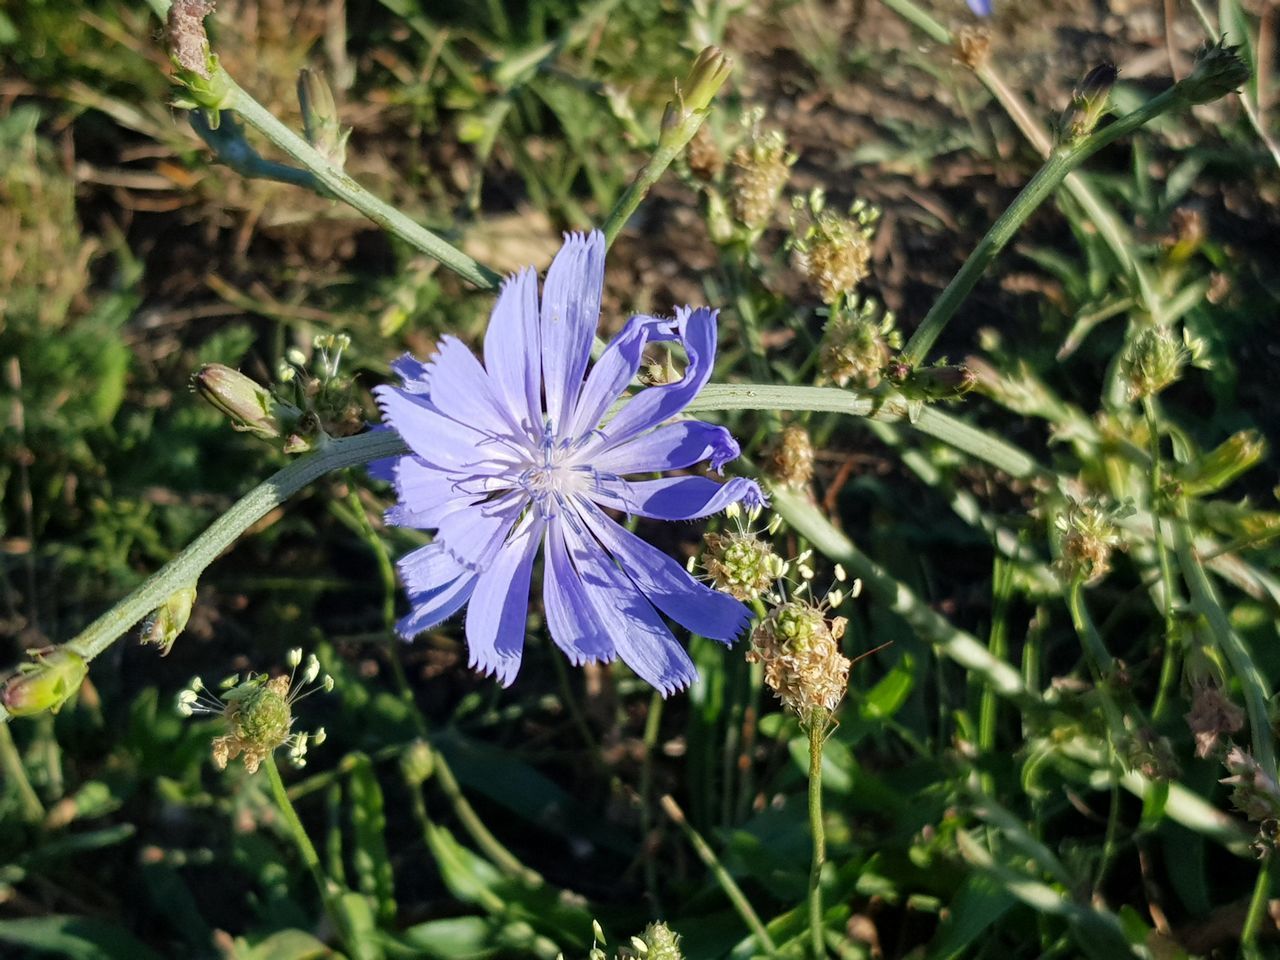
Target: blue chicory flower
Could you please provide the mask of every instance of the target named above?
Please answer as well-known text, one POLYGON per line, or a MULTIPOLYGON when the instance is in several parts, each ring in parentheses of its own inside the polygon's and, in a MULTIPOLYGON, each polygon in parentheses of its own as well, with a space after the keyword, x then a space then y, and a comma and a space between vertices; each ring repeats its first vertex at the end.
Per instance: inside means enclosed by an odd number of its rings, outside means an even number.
POLYGON ((432 543, 403 557, 398 566, 413 608, 396 627, 408 639, 442 622, 469 602, 465 625, 470 665, 509 686, 520 667, 534 559, 543 547, 543 602, 550 635, 573 663, 620 659, 664 695, 686 687, 698 674, 658 611, 696 633, 731 644, 751 616, 744 605, 695 581, 675 560, 614 522, 601 507, 650 518, 682 521, 707 516, 739 501, 749 508, 765 502, 758 485, 740 477, 723 483, 698 475, 632 480, 626 476, 682 469, 706 460, 717 471, 739 454, 739 445, 725 428, 696 420, 670 420, 690 402, 711 376, 716 348, 716 312, 706 308, 677 310, 674 318, 634 315, 587 372, 601 302, 605 243, 598 232, 570 235, 550 266, 539 306, 536 272, 530 267, 505 281, 485 335, 483 366, 462 342, 446 335, 425 365, 407 354, 393 365, 404 387, 384 386, 374 390, 385 417, 412 452, 390 464, 399 503, 388 512, 389 523, 436 531, 432 543), (646 343, 675 340, 689 358, 682 380, 638 391, 607 420, 606 415, 638 372, 646 343))
POLYGON ((991 16, 992 12, 992 0, 967 0, 967 4, 973 13, 979 16, 986 17, 991 16))

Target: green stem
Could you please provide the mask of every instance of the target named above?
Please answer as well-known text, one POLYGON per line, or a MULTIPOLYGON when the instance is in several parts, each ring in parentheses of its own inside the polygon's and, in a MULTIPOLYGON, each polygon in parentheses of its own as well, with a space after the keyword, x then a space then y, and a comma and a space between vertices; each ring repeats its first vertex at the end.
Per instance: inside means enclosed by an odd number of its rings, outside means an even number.
POLYGON ((808 893, 810 944, 814 960, 822 960, 826 955, 822 901, 821 874, 826 857, 825 832, 822 810, 822 755, 826 737, 828 714, 824 708, 815 708, 808 723, 809 758, 808 811, 812 843, 812 855, 808 893))
MULTIPOLYGON (((204 570, 244 532, 302 488, 331 471, 402 453, 405 448, 398 435, 392 431, 375 431, 352 437, 330 441, 323 449, 291 464, 253 489, 216 520, 183 551, 64 646, 89 662, 183 586, 195 583, 204 570)), ((0 707, 0 722, 7 720, 10 715, 0 707)))
POLYGON ((231 110, 311 174, 327 191, 363 214, 383 229, 441 263, 466 280, 483 289, 494 290, 501 284, 501 276, 472 258, 362 187, 344 171, 332 164, 302 137, 285 125, 219 68, 231 92, 231 110))
POLYGON ((1175 597, 1175 586, 1169 553, 1165 542, 1160 514, 1162 472, 1160 435, 1154 398, 1147 396, 1142 399, 1149 435, 1150 464, 1149 481, 1149 502, 1153 524, 1154 542, 1161 578, 1162 611, 1165 626, 1164 647, 1160 679, 1152 714, 1153 721, 1159 722, 1168 708, 1176 671, 1177 651, 1175 647, 1174 613, 1175 597))
POLYGON ((653 786, 654 758, 658 745, 664 701, 662 695, 655 690, 650 700, 643 737, 644 750, 639 782, 640 800, 640 832, 645 849, 643 866, 646 889, 654 915, 661 915, 661 904, 659 898, 658 865, 655 856, 656 850, 649 848, 653 822, 652 798, 653 786))
POLYGON ((699 858, 710 871, 743 921, 753 933, 757 942, 771 956, 777 955, 777 947, 747 898, 701 835, 688 823, 681 808, 670 795, 665 795, 660 801, 665 813, 681 830, 699 858))
POLYGON ((45 816, 45 811, 28 777, 20 754, 7 725, 0 723, 0 765, 3 769, 7 780, 14 785, 18 793, 23 819, 26 823, 35 824, 42 822, 45 816))
POLYGON ((1256 946, 1256 940, 1267 911, 1274 854, 1267 854, 1260 866, 1241 933, 1241 948, 1242 956, 1252 958, 1259 955, 1256 946))
POLYGON ((1254 757, 1269 777, 1276 777, 1276 760, 1267 706, 1270 695, 1268 683, 1252 658, 1251 652, 1233 628, 1196 553, 1190 537, 1186 503, 1179 505, 1178 517, 1174 524, 1175 547, 1182 575, 1189 589, 1191 603, 1196 612, 1207 621, 1218 645, 1241 684, 1249 724, 1254 757))
POLYGON ((902 352, 902 359, 913 367, 918 366, 961 304, 966 299, 981 276, 1033 211, 1060 187, 1068 174, 1099 150, 1184 102, 1178 86, 1174 85, 1123 117, 1072 145, 1061 145, 1052 151, 1044 165, 991 227, 938 298, 902 352))
POLYGON ((1109 676, 1114 668, 1114 660, 1105 646, 1088 612, 1083 599, 1083 585, 1079 579, 1074 579, 1069 586, 1066 595, 1066 599, 1073 624, 1096 676, 1101 683, 1109 676))
POLYGON ((293 806, 273 756, 268 755, 263 764, 266 769, 274 800, 283 818, 285 824, 304 863, 313 877, 327 914, 344 942, 349 941, 349 931, 345 918, 335 902, 333 886, 325 874, 318 854, 293 806))
POLYGON ((689 110, 676 126, 664 130, 652 155, 611 210, 602 227, 607 245, 611 246, 619 233, 637 209, 649 191, 694 136, 706 117, 707 111, 689 110))

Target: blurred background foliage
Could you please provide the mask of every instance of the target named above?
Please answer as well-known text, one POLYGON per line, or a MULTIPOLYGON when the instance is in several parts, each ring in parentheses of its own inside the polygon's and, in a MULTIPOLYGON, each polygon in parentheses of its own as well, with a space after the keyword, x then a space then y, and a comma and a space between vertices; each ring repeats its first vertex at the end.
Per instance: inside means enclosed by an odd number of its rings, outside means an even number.
MULTIPOLYGON (((1 726, 0 939, 5 956, 249 958, 586 956, 597 918, 614 950, 653 917, 668 920, 691 959, 764 954, 671 811, 704 837, 786 952, 799 956, 808 858, 804 737, 737 652, 693 639, 702 684, 665 704, 620 670, 570 670, 546 640, 535 604, 521 680, 507 692, 470 673, 456 624, 402 646, 388 630, 400 600, 388 563, 422 538, 381 524, 389 492, 355 470, 326 478, 265 520, 203 575, 192 621, 170 657, 125 641, 97 661, 78 700, 58 714, 1 726), (330 924, 262 778, 208 763, 216 722, 179 719, 172 699, 191 675, 279 669, 290 646, 317 651, 337 687, 302 710, 330 733, 290 790, 340 896, 345 937, 330 924)), ((863 287, 909 331, 1040 161, 1007 109, 955 57, 874 0, 500 2, 223 0, 209 24, 214 48, 235 80, 294 129, 298 69, 323 69, 349 126, 348 173, 495 270, 548 264, 563 231, 598 224, 651 151, 671 85, 705 43, 721 43, 737 63, 701 145, 723 168, 706 181, 690 156, 655 189, 610 253, 603 325, 686 301, 723 307, 719 379, 808 383, 829 310, 785 247, 796 226, 786 202, 821 187, 832 210, 862 198, 882 210, 863 287), (731 159, 754 119, 796 155, 786 192, 760 230, 723 232, 731 159)), ((176 108, 158 19, 144 2, 22 0, 0 7, 0 635, 6 664, 68 637, 159 566, 286 458, 226 424, 189 391, 191 373, 215 360, 269 383, 291 349, 309 358, 316 334, 349 335, 344 368, 363 399, 405 349, 423 357, 446 330, 477 343, 492 302, 345 207, 294 186, 247 178, 218 163, 176 108)), ((989 681, 939 654, 947 642, 874 597, 848 604, 847 653, 893 644, 859 665, 827 751, 829 932, 842 957, 1233 956, 1259 869, 1218 760, 1194 755, 1188 687, 1133 735, 1150 753, 1122 765, 1108 749, 1100 696, 1142 706, 1156 698, 1169 637, 1152 593, 1157 558, 1135 523, 1087 603, 1119 670, 1098 693, 1051 562, 1060 499, 909 429, 847 418, 736 414, 727 420, 757 463, 783 423, 804 424, 816 445, 810 505, 931 610, 1019 668, 1035 700, 999 699, 989 681)), ((1090 161, 1089 185, 1117 213, 1170 318, 1206 342, 1211 368, 1189 371, 1161 397, 1161 427, 1190 463, 1239 430, 1275 437, 1280 176, 1273 158, 1276 8, 1225 0, 1208 14, 1248 55, 1257 132, 1235 98, 1167 117, 1090 161)), ((938 351, 971 362, 979 388, 947 411, 1025 448, 1078 492, 1148 506, 1146 420, 1114 393, 1143 293, 1077 197, 1066 190, 1035 215, 957 316, 938 351)), ((1189 8, 1130 0, 1003 3, 980 25, 959 0, 929 7, 951 28, 983 29, 992 67, 1042 124, 1061 113, 1078 78, 1103 59, 1122 68, 1113 99, 1122 112, 1186 73, 1205 29, 1189 8)), ((1272 686, 1279 680, 1273 453, 1192 508, 1198 536, 1215 538, 1223 610, 1272 686)), ((650 530, 673 555, 692 556, 699 529, 650 530)), ((824 583, 844 548, 830 536, 813 560, 824 583)), ((811 544, 785 526, 777 548, 793 557, 811 544)), ((1251 949, 1280 956, 1274 922, 1251 949)), ((1195 617, 1180 652, 1199 649, 1195 617)))

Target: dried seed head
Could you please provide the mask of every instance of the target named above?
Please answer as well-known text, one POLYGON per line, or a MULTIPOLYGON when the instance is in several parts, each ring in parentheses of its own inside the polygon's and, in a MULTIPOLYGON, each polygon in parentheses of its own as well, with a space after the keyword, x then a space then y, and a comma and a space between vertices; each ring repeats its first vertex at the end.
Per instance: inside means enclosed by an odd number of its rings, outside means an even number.
POLYGON ((730 184, 730 196, 733 213, 736 219, 750 230, 762 229, 769 224, 784 186, 789 178, 791 165, 795 163, 795 156, 788 153, 784 136, 778 131, 763 132, 753 128, 749 142, 736 150, 733 157, 730 184))
POLYGON ((1227 697, 1221 688, 1215 684, 1200 684, 1193 689, 1191 710, 1184 716, 1193 734, 1196 745, 1195 752, 1197 757, 1206 758, 1216 752, 1223 737, 1237 732, 1243 728, 1245 717, 1244 711, 1227 697))
POLYGON ((991 33, 986 27, 973 25, 965 25, 957 32, 954 52, 957 60, 969 69, 977 69, 989 61, 991 46, 991 33))
POLYGON ((871 390, 880 383, 883 368, 894 351, 901 347, 901 337, 896 328, 896 318, 892 312, 883 312, 875 300, 869 298, 864 300, 847 300, 833 309, 825 326, 819 349, 819 379, 840 386, 851 385, 871 390))
POLYGON ((1218 781, 1233 786, 1231 798, 1233 805, 1250 820, 1260 822, 1280 818, 1280 790, 1272 774, 1264 770, 1252 755, 1238 746, 1232 746, 1226 755, 1223 762, 1230 776, 1218 781))
POLYGON ((1211 364, 1205 354, 1205 344, 1183 328, 1180 340, 1168 326, 1150 326, 1138 333, 1126 348, 1121 358, 1122 369, 1128 385, 1129 399, 1135 400, 1156 395, 1180 378, 1185 364, 1207 367, 1211 364))
POLYGON ((851 661, 841 654, 839 643, 848 621, 840 616, 829 622, 822 609, 804 601, 793 600, 777 606, 752 634, 752 649, 747 655, 749 662, 763 662, 766 683, 787 707, 806 723, 820 711, 831 712, 838 706, 847 689, 851 661))
POLYGON ((788 564, 773 551, 770 545, 751 532, 709 532, 704 535, 704 550, 701 563, 714 587, 740 600, 756 600, 769 590, 777 579, 785 574, 788 564))
POLYGON ((694 176, 703 181, 708 182, 715 180, 723 171, 725 164, 725 159, 708 125, 704 123, 698 129, 686 148, 686 156, 689 167, 694 176))
POLYGON ((797 490, 806 489, 812 480, 814 471, 814 450, 808 433, 802 426, 794 425, 785 429, 771 446, 767 462, 767 472, 775 482, 784 487, 797 490))
POLYGON ((852 297, 859 283, 868 276, 875 228, 880 216, 879 208, 864 201, 855 201, 846 217, 825 207, 825 197, 821 189, 815 189, 806 197, 796 199, 789 245, 795 252, 798 266, 806 275, 812 287, 825 303, 833 306, 843 298, 852 297))

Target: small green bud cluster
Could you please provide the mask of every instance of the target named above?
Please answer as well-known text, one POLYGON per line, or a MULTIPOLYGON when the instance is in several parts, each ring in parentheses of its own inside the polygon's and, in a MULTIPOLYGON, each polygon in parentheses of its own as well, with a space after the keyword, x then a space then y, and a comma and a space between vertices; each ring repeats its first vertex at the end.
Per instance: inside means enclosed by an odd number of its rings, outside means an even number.
POLYGON ((832 305, 853 295, 859 283, 868 276, 875 228, 881 215, 878 208, 862 200, 855 201, 846 217, 826 208, 824 194, 820 188, 815 188, 808 197, 795 199, 790 248, 795 251, 798 265, 825 304, 832 305), (808 223, 802 227, 797 221, 797 215, 808 223))
POLYGON ((735 219, 750 231, 760 231, 770 224, 779 199, 790 176, 790 170, 797 157, 788 152, 785 138, 779 131, 762 131, 759 127, 759 117, 752 117, 748 142, 739 147, 733 155, 730 179, 730 203, 735 219))
POLYGON ((755 600, 766 594, 778 579, 787 573, 788 563, 775 553, 769 543, 749 531, 740 530, 729 532, 709 532, 704 535, 704 551, 701 558, 701 564, 714 588, 729 594, 739 600, 755 600))
POLYGON ((243 679, 234 674, 219 683, 220 694, 210 691, 197 676, 177 698, 177 711, 184 716, 199 714, 220 715, 226 720, 229 732, 212 740, 212 754, 215 766, 224 770, 229 761, 242 758, 248 772, 252 773, 281 746, 288 746, 290 761, 297 767, 303 767, 309 745, 321 745, 327 737, 322 727, 312 734, 292 732, 294 704, 317 690, 332 691, 334 682, 330 675, 320 676, 320 664, 314 654, 308 656, 299 679, 298 668, 302 663, 302 651, 296 647, 288 653, 291 674, 272 677, 251 672, 243 679))
POLYGON ((851 661, 841 653, 840 642, 848 621, 841 616, 828 621, 825 608, 803 600, 794 599, 777 606, 753 632, 747 660, 764 664, 765 682, 786 706, 805 723, 836 709, 846 692, 851 661))
POLYGON ((21 664, 15 673, 6 680, 0 693, 0 701, 11 716, 30 716, 48 711, 55 713, 77 692, 88 672, 88 664, 82 656, 68 649, 55 647, 50 649, 30 651, 34 662, 21 664))
POLYGON ((833 307, 824 329, 819 348, 819 380, 842 386, 850 385, 871 390, 880 384, 883 369, 893 352, 902 346, 902 338, 896 327, 896 316, 890 311, 884 311, 875 299, 850 297, 833 307))
POLYGON ((1058 534, 1059 555, 1055 565, 1061 577, 1068 583, 1078 581, 1087 585, 1098 582, 1109 572, 1111 555, 1116 547, 1123 544, 1116 522, 1133 513, 1131 507, 1109 507, 1094 499, 1079 501, 1069 498, 1066 509, 1054 516, 1054 527, 1058 534))
POLYGON ((786 427, 770 446, 766 460, 766 471, 772 481, 785 488, 800 490, 807 489, 814 475, 814 451, 812 441, 807 430, 800 425, 786 427))
POLYGON ((196 599, 196 589, 194 585, 177 590, 145 620, 141 630, 141 641, 145 644, 152 644, 159 647, 161 656, 167 656, 174 643, 186 626, 196 599))
POLYGON ((1148 326, 1136 334, 1120 358, 1130 400, 1138 400, 1155 396, 1181 377, 1184 366, 1189 363, 1203 367, 1209 366, 1204 342, 1192 336, 1184 327, 1180 339, 1166 326, 1148 326))
POLYGON ((291 385, 294 390, 294 402, 305 411, 299 429, 285 441, 285 453, 295 453, 317 448, 330 436, 346 436, 358 431, 364 423, 360 406, 356 400, 351 378, 340 376, 341 358, 352 341, 347 334, 320 334, 313 339, 313 358, 319 361, 315 373, 308 371, 306 356, 295 347, 288 352, 278 371, 278 377, 282 385, 291 385))
POLYGON ((683 955, 679 945, 679 936, 660 920, 651 923, 637 936, 631 938, 631 946, 635 956, 644 960, 683 960, 683 955))
POLYGON ((1239 45, 1228 45, 1224 37, 1212 44, 1205 43, 1197 53, 1192 72, 1177 84, 1177 90, 1189 103, 1198 104, 1212 102, 1236 90, 1250 78, 1249 65, 1238 55, 1239 45))

